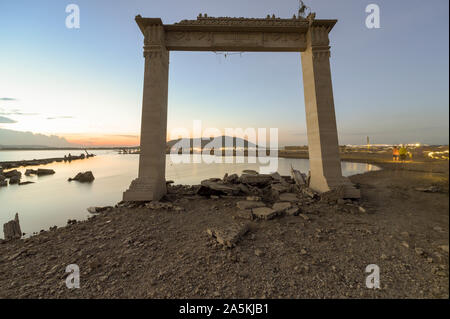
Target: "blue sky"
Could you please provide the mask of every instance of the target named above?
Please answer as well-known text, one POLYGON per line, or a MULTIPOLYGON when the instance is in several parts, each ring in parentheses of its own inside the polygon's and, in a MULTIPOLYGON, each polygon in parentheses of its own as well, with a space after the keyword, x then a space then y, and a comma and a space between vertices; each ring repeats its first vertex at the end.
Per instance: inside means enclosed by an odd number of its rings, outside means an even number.
MULTIPOLYGON (((298 0, 209 0, 55 1, 21 1, 3 0, 0 4, 0 128, 63 136, 86 144, 112 140, 129 142, 139 135, 144 61, 142 54, 142 36, 134 20, 136 14, 146 17, 161 17, 166 25, 184 19, 195 19, 200 12, 212 16, 263 17, 272 13, 288 19, 298 10, 298 0), (80 29, 67 29, 65 7, 72 2, 80 7, 80 29)), ((367 134, 373 143, 413 143, 448 144, 449 86, 448 0, 417 1, 305 0, 319 18, 340 20, 331 32, 331 62, 335 103, 340 144, 364 144, 367 134), (371 3, 379 4, 381 12, 381 29, 367 29, 365 7, 371 3)), ((278 127, 280 145, 307 144, 300 53, 248 53, 226 57, 209 52, 171 52, 170 64, 168 128, 182 127, 191 128, 193 120, 202 120, 203 127, 216 127, 222 130, 226 127, 278 127)))

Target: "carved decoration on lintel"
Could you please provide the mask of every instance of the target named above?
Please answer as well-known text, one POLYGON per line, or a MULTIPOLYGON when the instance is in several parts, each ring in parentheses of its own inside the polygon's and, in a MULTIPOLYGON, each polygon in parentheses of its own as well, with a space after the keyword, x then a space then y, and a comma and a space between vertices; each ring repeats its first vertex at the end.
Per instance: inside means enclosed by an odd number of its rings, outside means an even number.
POLYGON ((183 20, 174 24, 175 25, 184 25, 188 26, 193 25, 205 25, 212 26, 210 25, 221 26, 299 26, 297 27, 308 25, 308 22, 305 18, 293 16, 293 18, 289 19, 284 19, 277 17, 268 15, 266 18, 255 18, 233 17, 208 17, 205 13, 205 15, 200 14, 196 20, 183 20))

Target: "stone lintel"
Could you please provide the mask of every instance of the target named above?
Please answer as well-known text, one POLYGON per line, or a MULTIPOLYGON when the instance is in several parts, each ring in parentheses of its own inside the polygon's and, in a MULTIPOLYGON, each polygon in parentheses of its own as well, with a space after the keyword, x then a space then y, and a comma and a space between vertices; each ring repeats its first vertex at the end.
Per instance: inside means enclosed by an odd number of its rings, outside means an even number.
POLYGON ((183 20, 177 23, 164 25, 160 18, 145 18, 137 16, 136 21, 142 33, 146 36, 146 28, 154 26, 162 26, 164 30, 167 50, 176 51, 239 51, 262 52, 302 52, 306 50, 308 30, 313 28, 327 33, 331 31, 337 20, 321 20, 298 18, 285 19, 275 18, 259 18, 199 17, 195 20, 183 20))

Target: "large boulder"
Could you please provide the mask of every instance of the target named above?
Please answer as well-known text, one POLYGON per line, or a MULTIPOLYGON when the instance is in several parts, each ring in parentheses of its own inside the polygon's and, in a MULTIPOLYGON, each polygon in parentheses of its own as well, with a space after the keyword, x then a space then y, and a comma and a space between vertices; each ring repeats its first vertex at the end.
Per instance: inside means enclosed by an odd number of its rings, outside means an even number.
POLYGON ((55 171, 52 169, 38 169, 36 173, 37 176, 50 175, 55 174, 55 171))
POLYGON ((30 176, 34 174, 37 174, 37 170, 31 169, 26 169, 25 174, 26 176, 30 176))
POLYGON ((5 176, 7 178, 15 177, 19 177, 20 180, 21 175, 22 175, 20 171, 18 171, 15 169, 7 172, 3 172, 3 176, 5 176))
POLYGON ((7 180, 6 179, 6 177, 5 176, 0 174, 0 182, 7 180))
POLYGON ((92 175, 94 174, 90 171, 89 171, 82 173, 83 172, 78 173, 74 178, 69 178, 68 180, 69 182, 74 180, 82 183, 87 183, 91 182, 96 178, 92 175))
POLYGON ((12 184, 18 184, 20 183, 20 179, 22 177, 19 175, 15 175, 11 177, 10 178, 9 183, 12 184))
POLYGON ((6 187, 8 184, 7 180, 0 180, 0 187, 6 187))

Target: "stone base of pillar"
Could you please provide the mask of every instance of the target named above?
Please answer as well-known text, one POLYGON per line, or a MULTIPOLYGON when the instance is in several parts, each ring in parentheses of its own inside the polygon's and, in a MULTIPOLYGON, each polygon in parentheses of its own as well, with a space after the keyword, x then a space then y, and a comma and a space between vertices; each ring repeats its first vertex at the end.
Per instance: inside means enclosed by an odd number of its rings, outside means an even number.
POLYGON ((128 190, 123 193, 123 201, 157 201, 161 199, 166 193, 166 185, 165 180, 160 181, 156 181, 152 179, 144 179, 138 178, 133 180, 128 190))
POLYGON ((326 192, 339 186, 344 186, 344 198, 353 199, 358 199, 361 197, 360 190, 355 187, 348 178, 344 177, 334 178, 327 178, 323 176, 312 176, 309 187, 314 190, 320 193, 326 192))

